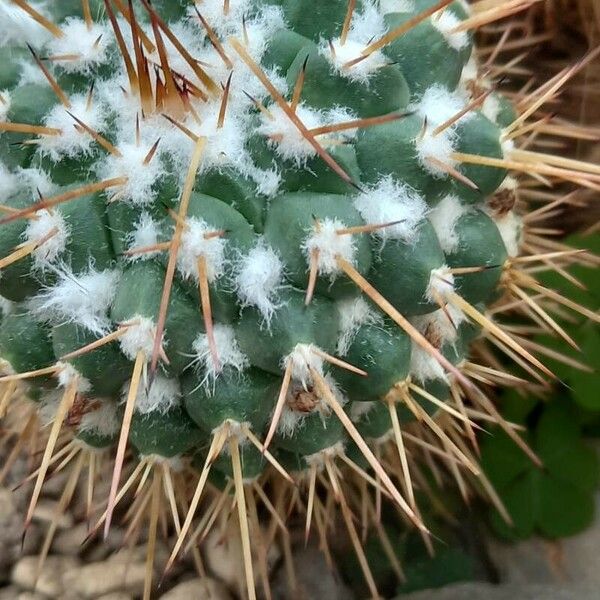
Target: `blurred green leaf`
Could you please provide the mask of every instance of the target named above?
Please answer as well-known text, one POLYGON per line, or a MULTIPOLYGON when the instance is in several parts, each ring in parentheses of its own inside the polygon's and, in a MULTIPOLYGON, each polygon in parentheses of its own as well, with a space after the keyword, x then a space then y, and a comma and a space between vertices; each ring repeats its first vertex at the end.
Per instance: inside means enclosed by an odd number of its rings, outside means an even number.
POLYGON ((457 547, 441 547, 436 550, 434 557, 424 556, 405 562, 404 567, 406 582, 398 587, 398 594, 407 593, 419 590, 436 588, 458 582, 473 580, 475 569, 473 558, 457 547))
POLYGON ((490 522, 496 534, 508 540, 524 539, 536 532, 551 538, 572 535, 583 529, 592 521, 594 513, 594 493, 600 482, 600 467, 597 454, 583 441, 578 409, 566 399, 555 399, 544 407, 543 411, 529 438, 531 447, 543 461, 544 467, 540 469, 530 462, 502 431, 494 430, 494 436, 482 443, 482 466, 495 487, 513 521, 512 526, 506 523, 496 509, 491 509, 490 522))
POLYGON ((585 362, 594 369, 593 373, 580 372, 573 375, 570 379, 570 384, 572 388, 572 395, 575 401, 583 407, 592 410, 600 410, 600 373, 598 372, 600 367, 600 332, 598 327, 587 327, 582 330, 581 345, 582 353, 585 358, 585 362))

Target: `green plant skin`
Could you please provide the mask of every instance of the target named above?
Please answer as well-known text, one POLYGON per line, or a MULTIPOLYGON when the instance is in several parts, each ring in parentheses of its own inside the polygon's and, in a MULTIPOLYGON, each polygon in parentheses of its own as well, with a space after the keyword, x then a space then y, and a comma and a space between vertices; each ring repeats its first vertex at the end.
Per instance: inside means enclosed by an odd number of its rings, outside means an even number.
POLYGON ((490 218, 481 211, 467 213, 459 219, 456 225, 456 231, 460 242, 457 250, 446 255, 446 263, 453 268, 480 266, 491 267, 484 271, 460 275, 455 278, 456 289, 460 295, 472 304, 486 303, 492 298, 498 286, 502 272, 502 268, 508 257, 504 244, 496 226, 490 218))
POLYGON ((338 315, 334 304, 326 298, 315 297, 309 305, 305 306, 305 293, 294 289, 289 289, 281 294, 282 306, 273 317, 268 328, 264 326, 262 317, 253 309, 244 310, 236 329, 236 333, 241 350, 249 356, 253 365, 270 373, 281 375, 282 361, 293 351, 297 344, 314 344, 326 352, 334 353, 337 341, 338 315))
MULTIPOLYGON (((281 184, 271 197, 258 192, 257 183, 234 161, 199 169, 186 217, 201 219, 213 230, 223 232, 225 268, 209 288, 212 317, 216 325, 232 324, 238 346, 251 366, 239 372, 227 364, 214 380, 205 374, 193 347, 199 335, 206 333, 197 279, 184 277, 176 267, 165 323, 163 347, 169 363, 160 365, 160 372, 179 380, 183 391, 181 404, 164 413, 134 414, 130 440, 141 455, 193 455, 208 444, 209 435, 228 421, 248 424, 260 437, 268 427, 287 360, 300 343, 335 355, 341 326, 335 300, 355 296, 358 288, 343 272, 318 275, 313 299, 305 306, 310 264, 303 246, 319 221, 337 220, 346 228, 368 224, 354 206, 355 194, 369 190, 387 176, 421 194, 431 208, 452 191, 466 204, 480 205, 504 180, 504 170, 466 165, 457 167, 480 188, 475 192, 445 175, 434 175, 417 158, 417 140, 426 122, 411 105, 433 84, 455 89, 471 52, 471 42, 458 51, 451 48, 429 18, 387 46, 383 53, 389 62, 371 73, 366 83, 336 69, 322 51, 324 40, 338 38, 349 6, 343 0, 255 0, 246 17, 250 20, 266 5, 282 7, 286 27, 270 36, 260 65, 286 80, 288 100, 303 70, 302 105, 322 114, 341 107, 358 119, 407 112, 402 118, 344 133, 343 143, 330 144, 329 136, 315 138, 352 182, 344 181, 317 155, 285 160, 277 142, 256 133, 264 115, 250 103, 244 146, 257 170, 276 170, 281 184), (270 318, 238 297, 238 261, 260 242, 268 246, 281 260, 283 276, 273 295, 274 313, 270 318)), ((161 161, 161 175, 150 188, 155 199, 141 206, 121 201, 115 189, 69 201, 58 208, 68 228, 68 239, 57 268, 38 269, 30 256, 2 270, 0 295, 19 304, 54 285, 63 266, 74 276, 112 268, 120 274, 108 315, 110 331, 141 316, 157 325, 169 254, 129 256, 134 232, 145 212, 156 222, 158 244, 171 240, 176 224, 169 211, 178 211, 182 179, 178 160, 161 147, 153 160, 161 161)), ((493 220, 478 212, 458 222, 459 250, 445 257, 431 223, 424 218, 412 243, 365 234, 353 235, 353 267, 405 317, 428 314, 439 308, 426 298, 432 271, 444 266, 503 265, 507 255, 493 220)), ((335 379, 348 402, 380 401, 395 384, 410 377, 410 345, 408 337, 386 318, 382 324, 360 325, 344 359, 369 373, 366 378, 327 364, 324 374, 335 379)), ((18 372, 51 366, 62 356, 101 338, 73 322, 44 325, 17 305, 18 315, 5 316, 0 327, 0 353, 18 372)), ((0 134, 0 159, 14 174, 20 168, 42 168, 61 192, 96 181, 106 151, 95 143, 90 153, 55 161, 31 145, 15 145, 31 136, 14 133, 0 134)), ((0 49, 0 90, 8 89, 12 101, 6 119, 18 123, 40 124, 60 100, 46 82, 19 84, 23 61, 32 65, 30 53, 19 45, 0 49)), ((281 452, 299 470, 306 470, 305 457, 338 445, 353 448, 335 415, 317 410, 304 416, 290 435, 276 434, 272 452, 281 452)), ((88 399, 120 397, 133 366, 116 341, 68 361, 91 385, 88 399)), ((457 151, 501 158, 500 127, 511 119, 510 106, 499 96, 498 126, 476 112, 453 129, 457 151)), ((74 74, 60 64, 52 65, 53 74, 67 95, 88 93, 93 79, 100 84, 123 70, 122 59, 113 43, 104 63, 74 74)), ((501 272, 500 267, 473 275, 456 277, 458 291, 473 303, 493 299, 501 272)), ((388 408, 382 402, 356 426, 370 439, 382 438, 392 428, 388 408)), ((8 256, 25 239, 25 219, 0 226, 0 256, 8 256)), ((82 4, 77 0, 49 4, 49 16, 65 28, 71 17, 83 18, 82 4)), ((152 4, 165 21, 175 23, 188 14, 189 2, 158 0, 152 4)), ((111 111, 101 134, 118 146, 123 124, 111 111)), ((388 30, 433 4, 432 0, 416 0, 414 13, 386 15, 388 30)), ((458 364, 471 340, 461 334, 456 348, 442 347, 442 353, 458 364)), ((112 437, 80 432, 76 435, 90 446, 104 448, 115 442, 112 437)), ((21 189, 15 196, 0 201, 19 210, 36 200, 21 189)), ((422 384, 445 401, 449 387, 439 379, 422 384)), ((90 0, 92 17, 106 25, 104 1, 90 0)), ((248 477, 258 476, 263 464, 249 447, 248 477)), ((133 6, 140 23, 150 30, 148 13, 138 2, 133 6)), ((415 418, 404 405, 397 405, 399 419, 404 425, 415 418)), ((468 16, 456 1, 446 9, 461 20, 468 16)), ((231 477, 229 462, 215 464, 215 473, 231 477)), ((416 399, 429 414, 437 410, 430 402, 416 399)), ((366 6, 359 0, 354 9, 357 15, 366 6)), ((50 385, 56 381, 49 377, 35 382, 50 385)), ((262 99, 268 110, 273 99, 262 99)), ((142 132, 150 120, 142 119, 142 132)))
MULTIPOLYGON (((265 226, 265 237, 269 244, 279 253, 287 267, 286 271, 287 277, 295 286, 301 289, 306 288, 308 281, 306 269, 307 260, 302 245, 308 233, 314 230, 318 222, 339 220, 342 228, 361 226, 363 222, 358 212, 348 205, 347 198, 337 195, 316 194, 300 192, 283 195, 273 200, 265 226)), ((315 289, 316 293, 335 299, 354 293, 356 287, 346 276, 338 275, 333 280, 326 276, 319 277, 315 289)), ((360 273, 367 274, 371 265, 371 253, 368 239, 363 236, 355 240, 354 264, 360 273)))
MULTIPOLYGON (((500 141, 501 131, 497 125, 493 123, 478 111, 474 111, 468 120, 459 122, 456 129, 456 133, 458 140, 456 147, 457 152, 482 156, 499 159, 503 158, 503 152, 500 141)), ((463 201, 477 203, 495 192, 507 176, 507 170, 479 165, 470 165, 464 164, 459 167, 460 172, 479 188, 474 190, 459 182, 454 181, 453 186, 460 197, 463 201)))
POLYGON ((291 90, 303 68, 305 70, 302 98, 305 103, 316 109, 328 109, 336 105, 346 106, 362 118, 374 117, 405 109, 409 100, 409 89, 401 70, 395 65, 380 67, 368 84, 351 80, 341 75, 336 74, 328 60, 320 54, 316 46, 305 46, 299 52, 287 71, 286 79, 291 90), (375 96, 378 102, 372 101, 375 96))
POLYGON ((324 416, 314 412, 303 417, 291 435, 277 434, 273 442, 279 447, 290 452, 298 454, 304 457, 310 456, 334 446, 345 440, 345 434, 344 429, 340 421, 334 415, 324 416))
POLYGON ((423 130, 424 122, 422 118, 414 114, 401 119, 373 127, 360 130, 355 144, 358 162, 365 183, 375 183, 384 175, 391 175, 394 179, 415 189, 425 197, 428 203, 434 205, 451 190, 451 179, 445 176, 436 177, 426 170, 418 160, 415 141, 423 130))
POLYGON ((346 369, 334 367, 332 373, 337 382, 348 398, 353 401, 368 401, 382 398, 397 382, 402 381, 408 376, 410 367, 411 342, 409 337, 392 323, 387 322, 382 324, 364 324, 357 332, 347 352, 344 356, 344 360, 367 373, 366 377, 354 373, 346 369))
MULTIPOLYGON (((98 397, 112 397, 118 394, 124 384, 131 374, 131 365, 120 351, 117 343, 113 342, 101 346, 90 352, 67 360, 91 385, 90 393, 98 397)), ((52 328, 52 343, 55 356, 60 357, 75 351, 96 341, 103 336, 94 334, 85 328, 72 323, 66 323, 52 328)))
POLYGON ((206 434, 202 432, 190 418, 183 407, 174 407, 165 412, 157 411, 145 414, 134 412, 129 435, 132 444, 143 456, 156 455, 166 458, 172 458, 188 452, 199 445, 206 438, 206 434))
POLYGON ((182 378, 182 387, 186 410, 199 427, 208 433, 219 427, 228 420, 238 423, 248 423, 254 431, 261 432, 267 422, 277 398, 279 387, 278 378, 257 369, 249 369, 242 373, 228 367, 214 383, 209 381, 205 384, 201 384, 192 372, 182 378))
MULTIPOLYGON (((151 260, 132 264, 124 271, 117 287, 111 313, 112 320, 117 323, 127 323, 141 316, 150 319, 157 324, 162 292, 165 276, 164 268, 156 262, 151 260)), ((170 295, 165 329, 166 333, 163 342, 170 363, 166 368, 167 372, 178 374, 183 372, 189 365, 193 342, 203 330, 202 322, 198 318, 198 310, 192 301, 175 282, 170 295)))
MULTIPOLYGON (((22 373, 46 368, 54 364, 54 355, 52 346, 51 335, 49 328, 35 320, 33 316, 25 311, 4 316, 0 328, 0 354, 11 366, 16 373, 22 373)), ((35 380, 36 384, 52 387, 56 383, 48 376, 44 376, 35 380)))
POLYGON ((368 276, 369 280, 374 286, 398 311, 407 316, 413 316, 430 313, 435 309, 435 305, 426 299, 426 293, 430 283, 432 270, 441 268, 446 261, 434 230, 429 221, 423 220, 417 227, 417 238, 411 243, 407 243, 400 240, 390 240, 378 250, 374 249, 373 253, 375 258, 373 266, 368 276), (390 277, 391 272, 394 276, 390 277))
MULTIPOLYGON (((317 42, 322 38, 333 38, 340 31, 345 18, 347 8, 343 2, 322 2, 318 0, 308 0, 300 4, 292 0, 282 0, 278 3, 282 6, 286 20, 294 31, 317 42)), ((362 0, 358 0, 356 6, 358 10, 362 6, 362 0)))

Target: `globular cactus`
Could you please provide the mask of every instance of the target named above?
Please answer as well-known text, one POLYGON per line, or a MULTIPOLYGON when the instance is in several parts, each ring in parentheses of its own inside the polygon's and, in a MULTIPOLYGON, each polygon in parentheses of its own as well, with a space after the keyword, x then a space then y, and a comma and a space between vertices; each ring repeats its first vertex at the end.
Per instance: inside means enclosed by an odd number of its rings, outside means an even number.
MULTIPOLYGON (((96 526, 109 528, 115 507, 141 482, 146 492, 136 495, 138 527, 148 512, 150 540, 156 539, 160 500, 169 502, 177 537, 169 567, 187 541, 203 495, 212 496, 214 513, 235 490, 249 596, 255 598, 249 530, 256 542, 263 585, 267 539, 258 525, 257 498, 271 517, 281 522, 299 486, 308 490, 304 506, 308 532, 313 520, 326 538, 324 495, 334 494, 373 595, 377 594, 351 515, 366 480, 369 523, 378 520, 371 493, 389 498, 426 535, 411 485, 421 449, 440 455, 454 478, 475 477, 491 492, 470 448, 478 419, 497 421, 523 446, 486 397, 484 384, 514 381, 495 367, 473 363, 471 345, 484 334, 537 378, 544 365, 485 311, 504 298, 561 336, 563 332, 540 302, 571 303, 541 286, 522 267, 538 260, 573 261, 575 255, 532 241, 526 252, 543 255, 520 258, 527 229, 527 206, 508 170, 581 182, 598 179, 589 168, 518 149, 513 141, 547 98, 553 97, 566 78, 554 80, 526 100, 522 117, 499 92, 473 50, 473 30, 528 4, 489 2, 472 10, 461 0, 153 0, 66 0, 41 2, 6 0, 0 3, 0 289, 3 298, 0 349, 4 369, 2 413, 17 395, 29 408, 33 424, 38 410, 52 421, 28 517, 50 468, 71 452, 75 481, 86 464, 92 481, 100 475, 100 456, 116 455, 108 507, 96 526)), ((32 424, 18 435, 38 435, 32 424)), ((65 506, 75 484, 65 490, 65 506)))

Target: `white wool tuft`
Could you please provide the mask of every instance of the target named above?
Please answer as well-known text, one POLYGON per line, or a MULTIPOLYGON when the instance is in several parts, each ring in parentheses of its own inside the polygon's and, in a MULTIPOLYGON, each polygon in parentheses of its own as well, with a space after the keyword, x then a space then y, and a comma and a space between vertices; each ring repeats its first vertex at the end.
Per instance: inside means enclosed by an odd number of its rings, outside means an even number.
POLYGON ((451 157, 455 149, 456 138, 455 133, 456 124, 472 118, 473 112, 469 112, 454 124, 438 134, 432 135, 435 128, 450 119, 463 109, 467 102, 465 96, 460 92, 451 92, 441 85, 435 84, 427 89, 418 103, 413 108, 424 120, 427 124, 426 131, 416 139, 417 156, 423 167, 435 177, 440 178, 448 178, 447 173, 426 159, 431 157, 450 166, 454 166, 458 163, 451 157))
POLYGON ((444 266, 434 269, 431 272, 429 283, 425 294, 426 298, 429 302, 436 302, 436 297, 444 299, 448 296, 447 295, 454 292, 454 276, 449 272, 449 268, 445 264, 444 266))
POLYGON ((425 333, 428 329, 433 328, 434 332, 441 339, 442 343, 454 343, 457 339, 457 328, 468 319, 462 311, 450 304, 447 304, 444 310, 440 309, 428 314, 414 317, 410 319, 421 333, 425 333))
POLYGON ((11 96, 9 90, 0 90, 0 120, 3 121, 7 120, 7 115, 10 109, 11 105, 11 96))
POLYGON ((371 75, 387 63, 386 59, 382 53, 378 51, 370 54, 364 59, 350 67, 344 66, 349 62, 361 57, 361 52, 365 49, 366 44, 348 38, 342 46, 340 37, 332 41, 334 52, 332 52, 328 42, 323 43, 319 48, 320 54, 327 58, 339 75, 358 82, 367 83, 371 75))
POLYGON ((36 212, 36 219, 29 219, 24 233, 25 243, 37 242, 51 235, 45 242, 40 245, 33 251, 32 255, 35 267, 43 269, 54 263, 65 250, 69 237, 70 229, 63 217, 59 209, 55 209, 52 213, 44 209, 36 212))
POLYGON ((299 383, 306 389, 308 385, 313 380, 310 371, 313 368, 318 374, 323 374, 323 359, 315 352, 316 346, 309 344, 299 343, 294 348, 290 354, 282 360, 282 369, 286 368, 288 364, 292 364, 291 374, 293 380, 299 383))
POLYGON ((63 391, 58 389, 54 389, 50 391, 43 391, 39 402, 38 417, 43 427, 46 427, 52 423, 56 415, 63 396, 63 391))
POLYGON ((479 67, 476 55, 476 53, 472 53, 471 57, 465 65, 461 74, 460 87, 466 94, 470 83, 478 79, 479 71, 479 67))
POLYGON ((389 13, 404 13, 413 12, 415 9, 415 5, 414 0, 379 0, 379 4, 381 13, 385 15, 389 13))
POLYGON ((515 257, 519 255, 520 251, 520 246, 523 229, 522 219, 513 211, 509 211, 502 218, 494 217, 494 221, 499 231, 506 248, 509 257, 515 257))
POLYGON ((206 234, 214 233, 215 229, 202 220, 195 217, 191 217, 185 220, 187 226, 182 235, 181 244, 177 258, 178 269, 185 279, 190 279, 199 282, 198 265, 198 259, 204 256, 208 280, 210 284, 223 275, 226 264, 224 253, 227 239, 223 237, 213 237, 205 238, 206 234))
MULTIPOLYGON (((16 44, 30 43, 38 46, 43 44, 50 35, 48 31, 40 25, 27 13, 9 0, 0 0, 0 47, 16 44)), ((43 5, 36 2, 31 2, 32 7, 44 15, 43 5)))
POLYGON ((214 324, 214 336, 218 359, 218 363, 216 366, 209 345, 208 335, 204 333, 199 335, 195 340, 193 344, 193 349, 196 355, 193 363, 202 376, 201 384, 203 385, 209 381, 214 382, 224 367, 232 367, 238 371, 242 371, 248 367, 250 363, 247 357, 239 348, 234 329, 232 326, 218 323, 214 324))
POLYGON ((361 43, 365 46, 384 35, 387 30, 384 19, 378 4, 378 0, 363 0, 361 10, 354 13, 352 17, 348 38, 361 43))
POLYGON ((86 95, 75 95, 70 99, 71 105, 68 109, 61 104, 55 105, 44 119, 45 126, 62 130, 62 134, 41 136, 38 144, 39 152, 49 155, 55 163, 65 157, 74 158, 80 155, 89 155, 96 147, 96 143, 91 135, 77 126, 76 121, 68 114, 67 110, 74 115, 92 129, 102 133, 106 127, 106 117, 105 108, 99 103, 94 103, 88 108, 86 95))
POLYGON ((55 193, 57 189, 57 185, 52 181, 48 173, 41 169, 33 167, 29 168, 17 168, 18 183, 20 190, 34 196, 37 201, 39 195, 45 196, 49 196, 55 193))
POLYGON ((500 110, 500 104, 498 96, 494 94, 489 94, 481 107, 481 112, 490 120, 495 123, 498 117, 500 110))
POLYGON ((359 402, 353 402, 351 406, 350 405, 349 415, 352 421, 356 423, 362 420, 366 416, 374 409, 376 408, 380 401, 361 401, 359 402))
MULTIPOLYGON (((150 214, 145 211, 143 211, 134 226, 134 230, 128 233, 126 239, 128 249, 131 250, 157 245, 159 237, 159 224, 153 220, 150 214)), ((134 262, 141 260, 149 260, 161 253, 158 250, 157 251, 145 252, 137 254, 128 255, 127 260, 134 262)))
POLYGON ((267 324, 275 311, 280 305, 277 301, 277 294, 283 283, 283 264, 278 254, 261 240, 247 255, 243 256, 236 266, 235 285, 237 294, 243 306, 254 306, 260 311, 267 324))
MULTIPOLYGON (((323 417, 329 415, 331 411, 327 401, 323 401, 323 397, 315 398, 318 402, 312 412, 302 412, 291 409, 289 406, 285 405, 276 431, 282 436, 288 437, 293 435, 296 429, 304 420, 308 415, 317 412, 323 417)), ((348 400, 339 389, 335 381, 329 374, 323 376, 329 388, 341 406, 347 404, 348 400)), ((300 382, 296 380, 292 380, 288 394, 293 394, 301 391, 306 388, 306 382, 300 382)), ((313 388, 312 393, 316 394, 317 390, 313 388)))
POLYGON ((330 447, 321 450, 311 455, 303 457, 305 461, 308 465, 316 467, 318 473, 326 469, 326 463, 343 454, 345 447, 344 442, 338 442, 330 447))
POLYGON ((390 176, 386 176, 375 185, 358 194, 355 198, 354 205, 366 222, 375 225, 400 221, 396 225, 380 228, 373 233, 383 242, 389 239, 399 239, 409 243, 414 241, 418 233, 417 226, 426 216, 428 209, 426 202, 418 193, 408 186, 397 182, 390 176))
MULTIPOLYGON (((237 31, 242 21, 252 8, 253 0, 230 0, 227 15, 224 11, 224 4, 223 0, 203 0, 200 2, 196 2, 196 7, 215 32, 221 35, 237 31)), ((191 20, 197 22, 202 32, 206 32, 199 20, 193 6, 188 13, 191 20)))
POLYGON ((87 393, 91 388, 91 384, 88 379, 84 377, 69 363, 60 361, 55 364, 61 369, 58 375, 59 387, 67 388, 75 382, 77 384, 76 388, 78 393, 87 393))
POLYGON ((448 381, 447 375, 438 361, 414 342, 413 341, 412 346, 410 366, 410 374, 420 382, 424 383, 431 380, 442 379, 440 380, 448 381))
POLYGON ((457 51, 466 47, 469 42, 469 37, 466 31, 453 32, 453 31, 462 21, 454 14, 449 10, 441 10, 443 11, 435 13, 430 19, 432 26, 440 32, 450 47, 457 51))
MULTIPOLYGON (((135 409, 138 414, 146 414, 158 411, 163 414, 180 404, 181 392, 177 379, 170 379, 158 373, 154 378, 149 388, 143 384, 140 386, 135 403, 135 409)), ((122 402, 126 401, 129 389, 129 382, 123 388, 122 402)))
POLYGON ((154 185, 166 174, 160 156, 154 156, 148 165, 143 163, 152 146, 150 143, 137 145, 128 142, 117 145, 121 156, 109 155, 99 167, 101 177, 108 179, 126 176, 128 179, 126 183, 118 188, 114 188, 119 194, 119 199, 139 206, 144 206, 153 202, 156 198, 157 192, 154 185))
POLYGON ((306 417, 306 414, 291 410, 289 407, 285 406, 281 414, 277 427, 277 433, 283 437, 291 437, 294 433, 296 429, 306 417))
MULTIPOLYGON (((236 22, 231 30, 231 34, 226 34, 222 36, 224 50, 232 63, 233 77, 233 84, 231 88, 227 112, 238 114, 253 106, 252 101, 246 96, 245 92, 254 98, 264 101, 270 96, 260 81, 248 67, 230 44, 228 38, 233 37, 239 40, 249 40, 245 47, 249 55, 259 64, 274 34, 278 31, 285 28, 282 9, 277 6, 268 6, 246 19, 244 29, 244 23, 241 18, 236 22)), ((211 44, 206 43, 196 56, 210 67, 210 74, 215 80, 224 84, 230 73, 230 68, 224 62, 211 44)), ((268 69, 266 75, 279 92, 286 94, 287 84, 282 74, 278 74, 275 69, 268 69)), ((204 30, 195 16, 192 23, 197 23, 201 30, 201 37, 194 33, 198 39, 202 39, 204 30)), ((199 30, 194 28, 195 33, 199 30)))
POLYGON ((91 267, 85 274, 75 275, 67 270, 57 271, 59 281, 52 287, 48 288, 32 300, 34 310, 43 318, 55 322, 72 322, 80 325, 97 334, 105 333, 110 328, 110 321, 107 316, 107 312, 112 302, 116 285, 120 275, 119 271, 109 270, 98 272, 91 267))
MULTIPOLYGON (((217 103, 207 104, 199 113, 203 123, 199 126, 190 120, 190 128, 196 135, 205 137, 207 141, 203 157, 202 170, 225 165, 233 165, 242 169, 248 164, 250 160, 244 145, 246 137, 246 123, 243 117, 230 110, 226 114, 223 124, 219 127, 218 120, 220 109, 220 99, 217 103)), ((238 84, 234 75, 232 81, 232 87, 238 84)))
POLYGON ((429 157, 453 167, 458 163, 452 156, 455 150, 454 143, 454 137, 450 128, 444 131, 435 136, 431 134, 432 129, 428 127, 424 134, 416 139, 416 143, 417 157, 422 166, 433 176, 440 179, 449 177, 446 171, 430 161, 429 157))
POLYGON ((12 375, 16 374, 16 372, 10 363, 4 359, 0 358, 0 375, 3 376, 8 375, 12 375))
POLYGON ((321 275, 329 275, 331 280, 334 280, 340 271, 337 261, 338 256, 351 263, 354 262, 356 248, 352 235, 339 235, 337 231, 348 227, 337 219, 327 218, 319 222, 318 226, 313 227, 309 234, 302 244, 302 249, 305 255, 308 265, 310 265, 312 252, 318 249, 318 273, 321 275))
POLYGON ((7 299, 0 295, 0 316, 4 317, 12 313, 16 305, 15 303, 7 299))
MULTIPOLYGON (((438 84, 434 84, 427 89, 417 104, 413 107, 422 118, 427 120, 428 128, 433 129, 447 121, 461 111, 468 104, 468 99, 465 94, 459 91, 452 92, 443 86, 438 84)), ((457 123, 467 121, 473 117, 473 112, 471 111, 458 120, 457 123)))
POLYGON ((361 296, 344 299, 337 302, 337 307, 340 319, 340 332, 337 344, 337 353, 341 356, 345 356, 354 338, 360 327, 364 324, 369 324, 378 323, 382 321, 381 315, 374 310, 361 296))
POLYGON ((95 22, 89 29, 84 20, 74 17, 68 17, 61 25, 61 29, 64 35, 59 38, 52 38, 48 45, 49 53, 53 55, 78 55, 78 60, 64 60, 59 63, 62 70, 71 73, 88 73, 95 67, 108 61, 109 57, 108 48, 111 37, 110 30, 106 25, 95 22))
POLYGON ((18 85, 21 86, 29 84, 45 85, 49 85, 47 80, 42 70, 37 65, 35 62, 22 59, 17 61, 20 67, 20 72, 18 85))
POLYGON ((349 68, 344 67, 345 64, 360 57, 362 52, 370 42, 383 36, 386 32, 386 27, 381 13, 374 2, 364 2, 362 11, 354 13, 346 41, 342 45, 340 37, 331 41, 334 50, 333 54, 328 42, 323 41, 320 46, 319 52, 328 59, 337 73, 352 80, 366 83, 374 72, 388 62, 382 53, 378 51, 371 53, 368 57, 349 68))
MULTIPOLYGON (((324 114, 324 119, 326 123, 331 124, 345 123, 351 121, 358 120, 358 115, 348 107, 337 105, 332 108, 327 110, 324 114)), ((349 141, 355 138, 359 130, 357 127, 352 129, 347 129, 335 133, 336 137, 344 141, 349 141)))
POLYGON ((136 314, 129 322, 125 333, 119 338, 119 342, 122 353, 130 360, 135 360, 140 351, 144 352, 147 359, 152 355, 156 333, 156 324, 150 319, 136 314))
POLYGON ((269 197, 273 197, 278 193, 282 180, 281 174, 275 169, 261 170, 263 169, 252 169, 249 173, 249 175, 256 185, 257 193, 269 197))
POLYGON ((7 199, 16 193, 19 189, 20 183, 17 175, 9 170, 4 164, 0 162, 0 203, 5 203, 7 199))
MULTIPOLYGON (((293 160, 299 165, 308 158, 316 155, 316 150, 306 139, 298 128, 281 108, 275 104, 268 107, 272 118, 261 113, 261 123, 257 130, 259 134, 269 137, 269 143, 281 157, 287 160, 293 160)), ((299 104, 296 111, 298 117, 309 130, 324 125, 323 113, 310 108, 303 104, 299 104)))
POLYGON ((111 399, 97 399, 94 401, 100 405, 93 410, 85 413, 82 417, 78 427, 78 431, 108 437, 116 435, 120 431, 121 423, 117 407, 111 399))
POLYGON ((503 153, 503 157, 510 155, 512 151, 516 149, 515 142, 513 139, 504 139, 501 144, 501 148, 503 153))
POLYGON ((461 203, 458 197, 451 195, 446 195, 440 202, 429 214, 428 217, 436 233, 442 249, 445 253, 451 253, 457 250, 460 241, 456 231, 456 224, 460 218, 471 210, 468 206, 461 203))

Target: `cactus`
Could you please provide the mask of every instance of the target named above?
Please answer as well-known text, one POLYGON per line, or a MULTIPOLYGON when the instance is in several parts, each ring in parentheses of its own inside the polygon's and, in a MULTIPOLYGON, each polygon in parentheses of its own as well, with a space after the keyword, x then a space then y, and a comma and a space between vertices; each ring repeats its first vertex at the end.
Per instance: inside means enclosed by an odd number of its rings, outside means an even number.
MULTIPOLYGON (((0 2, 0 221, 2 409, 25 404, 34 424, 38 413, 52 416, 27 522, 49 470, 70 452, 74 482, 88 465, 91 481, 108 474, 97 468, 104 456, 114 457, 107 509, 92 532, 109 528, 115 508, 140 484, 145 491, 134 500, 138 527, 147 516, 150 540, 156 538, 160 501, 169 503, 177 539, 167 570, 188 542, 201 499, 236 497, 249 598, 255 598, 250 532, 255 540, 263 585, 267 541, 257 520, 257 501, 280 523, 297 486, 306 490, 306 535, 314 524, 325 539, 323 495, 334 494, 373 596, 378 595, 350 515, 364 482, 398 505, 404 516, 427 535, 412 490, 415 462, 423 448, 438 454, 454 478, 472 478, 498 502, 476 465, 474 429, 478 420, 495 420, 528 452, 527 447, 496 411, 482 383, 513 383, 514 378, 489 365, 474 364, 471 351, 486 336, 536 378, 551 372, 487 310, 503 302, 534 316, 559 336, 567 336, 548 313, 552 301, 598 317, 539 285, 525 267, 552 259, 563 265, 578 259, 574 253, 529 242, 527 204, 508 170, 567 180, 596 181, 593 168, 518 149, 513 141, 539 106, 565 83, 563 76, 530 96, 521 117, 483 73, 473 50, 474 28, 509 14, 498 1, 475 13, 461 0, 309 0, 15 1, 0 2)), ((368 495, 368 522, 376 522, 375 507, 368 495)), ((287 532, 275 531, 289 545, 287 532)))

